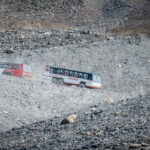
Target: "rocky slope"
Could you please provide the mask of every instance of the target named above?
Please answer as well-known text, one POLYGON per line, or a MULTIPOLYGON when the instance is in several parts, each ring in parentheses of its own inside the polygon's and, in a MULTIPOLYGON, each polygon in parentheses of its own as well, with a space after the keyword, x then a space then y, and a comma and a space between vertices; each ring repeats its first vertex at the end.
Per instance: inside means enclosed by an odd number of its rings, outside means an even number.
MULTIPOLYGON (((45 1, 37 0, 38 1, 30 0, 24 1, 14 0, 8 1, 10 0, 2 0, 0 3, 0 12, 1 14, 0 21, 1 19, 0 28, 1 31, 18 29, 22 29, 47 30, 55 29, 60 30, 72 28, 81 28, 95 27, 101 29, 102 27, 106 29, 116 29, 119 27, 128 27, 128 30, 133 30, 135 27, 136 32, 145 33, 149 36, 149 30, 150 24, 149 20, 150 14, 150 2, 147 0, 131 0, 127 1, 123 0, 106 0, 108 1, 100 0, 79 0, 75 1, 71 0, 70 1, 66 0, 62 0, 58 2, 57 0, 43 0, 45 1), (141 29, 141 31, 137 30, 141 29), (148 31, 146 32, 143 31, 148 31)), ((136 33, 131 33, 134 34, 136 33)))
POLYGON ((31 65, 33 72, 33 78, 31 79, 2 76, 0 78, 0 149, 100 149, 150 149, 150 132, 149 125, 150 107, 149 105, 150 83, 150 1, 148 0, 81 0, 59 0, 28 0, 24 1, 16 0, 0 0, 0 61, 19 63, 25 63, 31 65), (54 66, 100 74, 102 79, 102 90, 80 89, 82 88, 71 86, 58 86, 54 84, 48 79, 43 79, 42 75, 43 67, 48 64, 54 66), (77 117, 74 124, 60 126, 61 120, 68 115, 76 113, 77 117), (112 99, 115 103, 109 104, 112 99))
POLYGON ((50 48, 41 48, 30 51, 23 51, 23 53, 6 54, 0 57, 0 60, 9 62, 24 63, 31 65, 33 74, 32 79, 23 79, 6 76, 1 76, 0 79, 1 86, 0 87, 0 105, 2 113, 0 114, 1 119, 0 121, 1 131, 5 131, 15 126, 19 127, 25 123, 31 123, 42 119, 46 119, 50 117, 59 115, 74 111, 79 111, 83 110, 90 105, 105 101, 107 99, 111 98, 115 101, 121 100, 127 98, 132 98, 138 95, 147 95, 150 91, 150 80, 149 76, 150 72, 150 53, 149 49, 150 47, 149 40, 141 36, 133 37, 115 37, 109 36, 102 41, 92 44, 84 43, 65 46, 58 46, 50 48), (57 86, 51 83, 51 81, 43 79, 42 75, 44 66, 47 65, 56 66, 64 68, 96 73, 101 75, 102 83, 102 90, 81 89, 77 87, 57 86), (7 112, 5 116, 5 112, 7 112))
POLYGON ((149 37, 150 25, 150 2, 147 0, 142 1, 140 0, 136 1, 130 0, 131 1, 117 0, 110 0, 106 1, 102 0, 101 1, 95 0, 84 0, 72 1, 64 0, 59 1, 53 0, 45 0, 43 1, 39 0, 35 1, 31 0, 23 1, 15 0, 11 1, 7 0, 7 1, 2 0, 0 3, 0 44, 0 52, 8 51, 29 50, 36 49, 41 47, 46 48, 55 46, 60 45, 65 45, 84 42, 93 43, 91 42, 100 41, 104 37, 103 34, 110 32, 114 34, 125 35, 129 35, 133 36, 137 34, 137 33, 145 35, 149 37))
POLYGON ((108 104, 104 103, 102 104, 98 104, 92 107, 84 113, 77 113, 77 118, 73 124, 60 125, 62 118, 58 117, 44 121, 42 121, 22 127, 18 129, 15 128, 7 132, 0 133, 0 149, 11 149, 9 150, 18 149, 50 149, 54 150, 58 149, 63 150, 79 149, 77 150, 86 149, 115 149, 119 150, 134 149, 139 149, 146 150, 150 149, 150 96, 142 97, 141 96, 136 98, 123 100, 119 102, 115 103, 108 104))

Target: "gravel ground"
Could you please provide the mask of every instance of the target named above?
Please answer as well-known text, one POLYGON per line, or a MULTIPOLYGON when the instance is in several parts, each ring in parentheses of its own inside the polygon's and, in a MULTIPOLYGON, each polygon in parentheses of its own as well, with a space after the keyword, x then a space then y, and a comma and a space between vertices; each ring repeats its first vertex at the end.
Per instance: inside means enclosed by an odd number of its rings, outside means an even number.
POLYGON ((59 3, 57 0, 49 1, 45 1, 37 0, 36 2, 15 0, 11 2, 6 0, 0 1, 0 61, 19 63, 25 63, 31 65, 33 73, 33 79, 4 76, 0 76, 0 150, 9 149, 55 149, 106 149, 122 150, 129 149, 150 150, 150 66, 150 47, 149 28, 149 4, 148 0, 129 0, 128 2, 124 0, 118 0, 98 1, 87 0, 73 1, 63 0, 59 3), (47 64, 53 66, 100 74, 102 79, 102 90, 96 90, 63 85, 59 86, 52 83, 50 79, 42 78, 43 68, 47 64), (77 117, 74 124, 60 125, 61 121, 70 114, 75 114, 77 117), (113 35, 116 33, 123 35, 133 35, 124 37, 113 35), (145 37, 136 33, 148 35, 145 37), (110 31, 114 32, 112 34, 108 33, 110 31))
POLYGON ((5 76, 0 76, 0 82, 2 86, 0 86, 0 132, 9 130, 14 127, 20 127, 27 124, 65 114, 70 112, 84 111, 84 109, 91 105, 99 103, 111 98, 115 101, 117 101, 128 98, 133 98, 139 95, 146 95, 150 93, 150 80, 149 76, 150 72, 150 50, 149 39, 142 37, 139 38, 135 37, 114 37, 112 36, 102 42, 90 44, 84 43, 76 45, 72 45, 47 49, 39 49, 32 51, 23 51, 21 55, 16 54, 1 56, 0 61, 6 61, 31 64, 33 72, 33 79, 20 78, 5 76), (75 86, 58 86, 52 83, 49 79, 45 79, 42 77, 43 67, 47 64, 60 67, 96 73, 101 75, 103 85, 102 90, 82 89, 75 86))
POLYGON ((144 97, 140 96, 136 98, 131 99, 127 99, 113 103, 104 103, 98 104, 86 109, 85 113, 80 112, 76 113, 77 117, 74 123, 70 124, 60 125, 62 117, 57 117, 25 126, 18 129, 14 128, 11 130, 0 134, 0 149, 4 150, 7 149, 21 149, 46 149, 44 150, 51 149, 55 150, 58 149, 62 150, 81 149, 104 149, 125 150, 129 149, 150 150, 150 97, 148 95, 144 97))
POLYGON ((69 112, 74 112, 83 110, 90 105, 105 101, 107 99, 111 98, 115 100, 120 100, 120 98, 124 98, 128 96, 127 94, 117 93, 110 91, 102 90, 86 89, 82 89, 78 87, 72 86, 58 86, 53 84, 49 81, 42 79, 40 81, 27 79, 19 79, 11 77, 7 79, 4 77, 0 79, 3 86, 0 91, 1 96, 0 101, 1 105, 0 106, 1 113, 0 114, 0 132, 5 131, 14 127, 19 127, 22 125, 27 124, 56 116, 60 116, 69 112))

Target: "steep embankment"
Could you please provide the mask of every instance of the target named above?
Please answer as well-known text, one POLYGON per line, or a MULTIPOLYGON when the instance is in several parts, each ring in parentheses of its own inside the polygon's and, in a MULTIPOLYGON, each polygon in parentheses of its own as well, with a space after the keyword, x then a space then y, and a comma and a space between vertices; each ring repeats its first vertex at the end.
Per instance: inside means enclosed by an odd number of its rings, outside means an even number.
POLYGON ((35 49, 32 53, 29 51, 24 51, 22 55, 16 54, 1 56, 1 61, 7 61, 19 63, 26 63, 32 65, 33 75, 33 79, 22 79, 4 76, 0 77, 0 82, 3 86, 0 87, 1 116, 1 131, 7 130, 15 126, 19 126, 37 121, 41 119, 46 119, 53 116, 71 112, 82 111, 90 105, 105 101, 106 99, 111 98, 115 101, 135 97, 138 95, 147 95, 150 91, 150 80, 149 76, 150 72, 150 62, 149 39, 144 39, 142 36, 139 42, 139 38, 133 37, 123 38, 109 37, 106 41, 106 38, 103 42, 91 44, 83 44, 55 47, 48 49, 40 48, 42 49, 35 49), (60 67, 100 74, 102 79, 102 90, 81 89, 81 88, 69 86, 61 86, 59 87, 51 83, 51 81, 42 79, 42 74, 44 66, 47 64, 60 67))
POLYGON ((140 96, 133 99, 129 99, 123 100, 119 102, 108 104, 105 103, 96 105, 88 109, 85 113, 80 113, 82 112, 76 114, 77 118, 73 124, 64 125, 60 125, 62 118, 56 116, 54 119, 50 119, 25 126, 24 126, 19 129, 14 128, 13 130, 6 132, 0 134, 0 149, 36 149, 54 150, 58 149, 63 150, 72 150, 76 149, 80 150, 85 149, 93 149, 91 150, 100 149, 104 150, 107 149, 113 149, 122 150, 135 149, 150 150, 150 117, 149 119, 150 111, 150 97, 146 96, 144 97, 140 96))
POLYGON ((19 63, 26 63, 31 65, 33 72, 33 79, 28 79, 5 76, 0 76, 0 132, 8 130, 14 127, 20 127, 23 125, 29 125, 19 129, 15 129, 0 134, 0 149, 46 149, 50 148, 54 149, 58 149, 62 148, 67 149, 100 148, 105 149, 109 148, 120 149, 138 148, 149 147, 149 97, 143 95, 149 95, 150 91, 150 41, 149 37, 150 33, 150 4, 149 0, 86 0, 60 0, 28 0, 24 1, 16 0, 0 0, 0 61, 14 62, 19 63), (83 89, 72 86, 57 86, 50 81, 42 78, 43 67, 47 64, 60 67, 100 74, 102 79, 102 90, 83 89), (75 112, 78 114, 77 122, 73 125, 62 127, 59 124, 63 116, 75 112), (53 120, 32 124, 31 123, 55 117, 59 117, 57 121, 53 120), (117 104, 104 104, 104 101, 111 98, 117 104), (90 105, 96 105, 93 109, 86 113, 80 113, 86 111, 90 105), (121 102, 116 102, 120 100, 124 100, 121 102), (129 34, 130 36, 122 37, 129 34))
POLYGON ((30 0, 24 1, 15 0, 11 1, 7 0, 7 1, 2 0, 0 3, 0 44, 0 52, 5 52, 10 53, 13 51, 19 51, 20 53, 24 50, 29 50, 41 48, 47 48, 55 46, 60 46, 78 43, 88 42, 89 43, 100 41, 104 38, 106 33, 110 32, 113 34, 129 35, 133 36, 137 34, 143 34, 149 37, 150 25, 150 3, 148 0, 140 1, 142 0, 135 1, 131 0, 127 1, 123 0, 110 0, 106 1, 102 0, 101 1, 95 0, 82 0, 74 1, 62 0, 58 2, 57 0, 47 0, 43 1, 39 0, 35 1, 30 0))

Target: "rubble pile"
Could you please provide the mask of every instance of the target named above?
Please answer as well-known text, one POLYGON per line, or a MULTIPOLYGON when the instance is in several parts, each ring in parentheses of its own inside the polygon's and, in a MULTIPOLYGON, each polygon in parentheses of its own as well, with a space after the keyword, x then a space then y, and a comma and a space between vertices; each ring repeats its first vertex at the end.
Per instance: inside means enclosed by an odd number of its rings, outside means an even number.
POLYGON ((0 47, 0 51, 5 51, 9 50, 20 51, 26 50, 30 51, 41 48, 48 48, 56 46, 61 46, 73 44, 83 43, 91 43, 99 41, 101 41, 106 38, 105 37, 105 36, 101 34, 94 31, 93 32, 89 30, 70 30, 62 31, 56 30, 44 31, 26 30, 21 30, 19 31, 12 31, 0 32, 0 39, 1 43, 0 47))
POLYGON ((149 0, 85 0, 28 0, 24 1, 20 0, 0 0, 0 62, 23 63, 31 65, 33 77, 29 79, 25 78, 18 78, 4 75, 0 77, 0 150, 35 149, 69 150, 74 149, 105 149, 124 150, 131 149, 150 150, 150 80, 149 76, 150 72, 150 4, 149 0), (77 86, 56 85, 48 79, 43 78, 42 74, 44 70, 45 65, 49 65, 74 70, 100 74, 102 82, 102 90, 97 90, 75 87, 77 86))
POLYGON ((71 19, 75 16, 81 17, 80 16, 80 14, 83 10, 84 12, 83 0, 77 1, 69 0, 71 1, 65 0, 58 1, 56 0, 45 0, 43 1, 39 0, 33 1, 29 0, 25 1, 16 0, 12 1, 6 0, 7 1, 3 0, 1 2, 1 18, 7 19, 6 18, 12 19, 16 18, 16 17, 20 19, 26 17, 34 19, 34 18, 38 18, 50 20, 62 22, 60 21, 66 21, 70 22, 72 20, 68 20, 71 19), (22 14, 25 14, 25 16, 22 16, 22 14))

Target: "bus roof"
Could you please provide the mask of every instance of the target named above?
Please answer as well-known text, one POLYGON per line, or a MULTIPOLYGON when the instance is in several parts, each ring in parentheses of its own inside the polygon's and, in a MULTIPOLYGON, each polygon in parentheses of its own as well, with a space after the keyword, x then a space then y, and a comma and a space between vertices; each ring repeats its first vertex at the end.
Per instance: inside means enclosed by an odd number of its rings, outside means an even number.
POLYGON ((18 63, 14 63, 4 62, 0 62, 0 65, 14 65, 18 63))

